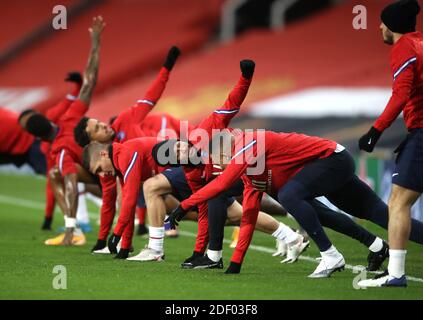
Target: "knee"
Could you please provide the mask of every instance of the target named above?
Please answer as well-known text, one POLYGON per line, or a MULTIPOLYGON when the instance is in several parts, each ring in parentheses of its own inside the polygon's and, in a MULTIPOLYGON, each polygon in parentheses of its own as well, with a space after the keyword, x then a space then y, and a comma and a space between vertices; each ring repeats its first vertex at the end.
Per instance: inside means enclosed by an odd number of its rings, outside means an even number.
POLYGON ((53 167, 48 173, 48 176, 52 182, 57 182, 60 178, 61 177, 59 169, 57 167, 53 167))
POLYGON ((160 186, 159 184, 160 180, 155 177, 152 177, 144 182, 143 185, 143 189, 145 197, 150 197, 158 194, 159 190, 160 190, 160 186))
POLYGON ((409 210, 413 204, 413 201, 407 197, 407 195, 398 190, 394 187, 392 190, 388 203, 389 211, 391 213, 393 213, 404 210, 409 210))
POLYGON ((404 209, 411 208, 411 206, 403 202, 401 198, 397 196, 392 196, 392 194, 388 202, 389 211, 390 215, 392 213, 396 214, 395 213, 403 210, 404 209))

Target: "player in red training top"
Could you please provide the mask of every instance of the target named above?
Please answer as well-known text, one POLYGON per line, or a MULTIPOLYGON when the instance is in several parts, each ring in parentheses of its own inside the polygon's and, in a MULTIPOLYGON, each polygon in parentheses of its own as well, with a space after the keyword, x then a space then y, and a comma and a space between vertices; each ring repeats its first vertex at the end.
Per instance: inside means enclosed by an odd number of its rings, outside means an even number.
MULTIPOLYGON (((150 245, 139 255, 141 260, 145 256, 153 256, 162 253, 162 246, 158 246, 154 245, 154 239, 161 238, 164 231, 164 225, 163 221, 165 217, 164 202, 162 196, 175 191, 177 198, 181 201, 203 186, 203 175, 205 166, 199 162, 185 166, 170 169, 165 171, 148 181, 144 187, 145 194, 149 217, 153 217, 156 222, 150 230, 150 245), (153 246, 156 250, 151 250, 153 246)), ((188 138, 190 144, 201 144, 204 137, 208 138, 212 136, 212 130, 226 128, 234 116, 238 113, 243 102, 248 92, 252 79, 255 65, 253 61, 249 60, 241 60, 240 67, 242 73, 235 87, 232 89, 222 107, 216 110, 209 116, 202 121, 195 129, 191 131, 188 138)), ((208 243, 208 227, 207 216, 208 214, 207 203, 200 203, 198 207, 198 230, 194 252, 192 258, 200 254, 204 253, 208 243)), ((160 165, 166 165, 169 163, 163 163, 157 153, 163 143, 168 144, 163 140, 154 150, 154 157, 160 165)), ((188 144, 187 139, 182 138, 183 141, 188 144)), ((167 142, 171 143, 172 139, 167 142)), ((201 146, 197 149, 200 150, 201 146)))
MULTIPOLYGON (((48 109, 45 114, 48 120, 54 123, 57 123, 58 119, 64 114, 72 103, 72 102, 76 100, 82 84, 82 75, 78 72, 69 72, 64 81, 74 83, 74 88, 71 93, 67 94, 65 98, 56 105, 48 109)), ((49 175, 47 173, 46 180, 46 204, 44 221, 42 225, 42 230, 51 230, 52 221, 55 205, 55 201, 54 192, 52 188, 49 175)), ((47 168, 46 172, 48 172, 55 166, 55 159, 51 157, 51 143, 47 141, 42 141, 40 148, 45 157, 47 168)), ((19 123, 22 128, 26 128, 26 124, 30 116, 34 115, 38 111, 34 109, 27 109, 20 114, 19 119, 19 123)))
POLYGON ((99 64, 100 41, 101 35, 105 25, 101 16, 94 18, 90 29, 89 30, 91 37, 91 49, 84 75, 83 83, 77 100, 74 101, 67 111, 59 120, 57 124, 53 124, 45 117, 39 114, 35 114, 29 118, 26 125, 26 129, 33 134, 40 137, 44 140, 52 143, 51 150, 52 157, 54 157, 57 167, 50 171, 51 176, 56 199, 65 216, 65 224, 66 230, 65 234, 46 241, 46 245, 58 245, 62 244, 67 245, 85 243, 85 238, 79 228, 76 228, 76 212, 78 204, 78 193, 77 184, 78 180, 82 182, 92 182, 92 178, 82 166, 82 148, 76 144, 73 135, 73 129, 86 112, 88 108, 97 79, 99 64), (55 172, 59 172, 59 177, 55 172))
POLYGON ((109 239, 109 248, 110 252, 116 252, 116 248, 121 238, 123 238, 121 248, 118 254, 119 258, 123 259, 128 257, 131 246, 131 242, 134 224, 135 211, 141 188, 142 183, 149 178, 164 170, 164 168, 160 168, 152 158, 152 149, 157 143, 158 137, 143 137, 141 138, 133 139, 123 143, 101 144, 103 143, 93 142, 89 144, 84 148, 83 159, 84 167, 88 169, 92 173, 102 177, 111 176, 118 177, 122 186, 122 203, 119 218, 114 230, 113 234, 109 239))
POLYGON ((405 270, 406 244, 410 231, 411 208, 423 191, 423 36, 420 32, 416 32, 416 17, 420 11, 420 6, 416 0, 402 0, 389 5, 382 11, 381 18, 382 22, 381 27, 384 42, 393 45, 390 56, 390 61, 392 76, 392 95, 385 109, 369 131, 359 141, 359 148, 368 152, 372 152, 383 131, 389 127, 402 111, 405 123, 409 133, 406 139, 396 150, 398 154, 396 164, 392 178, 392 189, 389 201, 389 242, 390 248, 388 270, 381 276, 374 279, 366 280, 359 283, 362 287, 373 286, 386 286, 403 287, 407 285, 405 270))
MULTIPOLYGON (((152 110, 159 100, 164 91, 171 72, 180 54, 179 47, 173 46, 169 51, 158 75, 147 91, 143 98, 138 100, 136 104, 122 112, 114 119, 111 125, 105 123, 93 118, 83 117, 74 130, 74 136, 79 145, 83 147, 92 141, 96 141, 102 143, 118 142, 122 143, 128 140, 145 136, 179 138, 182 125, 180 121, 167 114, 163 114, 148 116, 148 113, 152 110)), ((116 177, 112 176, 100 177, 103 193, 103 201, 101 209, 101 221, 97 243, 91 251, 96 252, 103 253, 106 246, 106 240, 113 223, 116 209, 115 207, 117 195, 116 186, 116 177)), ((145 213, 145 203, 141 192, 138 209, 145 213)), ((124 242, 132 237, 128 236, 123 238, 124 242)), ((123 248, 129 247, 125 242, 123 248)), ((121 254, 116 258, 124 258, 121 254)), ((188 131, 190 128, 184 128, 188 131)))

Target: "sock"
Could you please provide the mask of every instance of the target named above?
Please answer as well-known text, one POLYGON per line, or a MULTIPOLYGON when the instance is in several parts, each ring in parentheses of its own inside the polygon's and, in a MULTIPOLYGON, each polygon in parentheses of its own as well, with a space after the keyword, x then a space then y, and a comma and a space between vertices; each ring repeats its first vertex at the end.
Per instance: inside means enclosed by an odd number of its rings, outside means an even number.
POLYGON ((288 244, 293 242, 297 240, 298 238, 298 234, 291 229, 291 228, 287 226, 282 223, 279 223, 279 227, 278 228, 272 235, 274 237, 287 243, 288 244))
POLYGON ((407 251, 405 250, 398 250, 390 249, 389 252, 389 258, 388 269, 389 275, 394 277, 397 278, 401 278, 404 274, 405 276, 405 259, 407 251))
POLYGON ((207 251, 207 255, 211 261, 218 262, 222 257, 222 250, 218 251, 208 249, 207 251))
POLYGON ((79 192, 77 215, 77 222, 81 224, 89 224, 89 219, 86 202, 85 195, 85 191, 84 184, 82 183, 78 183, 78 194, 79 192))
POLYGON ((336 248, 332 245, 331 246, 328 250, 327 250, 323 252, 321 252, 321 254, 322 256, 331 257, 339 255, 339 253, 336 248))
POLYGON ((164 227, 149 227, 149 242, 148 247, 159 252, 163 252, 164 235, 165 229, 164 231, 164 227))
POLYGON ((373 252, 379 252, 383 247, 383 240, 381 238, 377 237, 376 238, 373 243, 369 246, 369 250, 373 252))

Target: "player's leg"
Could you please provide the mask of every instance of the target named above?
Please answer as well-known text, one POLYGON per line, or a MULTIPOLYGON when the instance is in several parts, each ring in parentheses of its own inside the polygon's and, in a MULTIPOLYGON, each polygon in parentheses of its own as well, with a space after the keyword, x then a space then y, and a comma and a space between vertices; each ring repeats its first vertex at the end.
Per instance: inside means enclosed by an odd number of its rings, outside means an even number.
POLYGON ((317 200, 313 200, 311 203, 316 210, 320 221, 323 226, 345 235, 360 242, 369 249, 369 254, 367 258, 368 262, 368 267, 366 268, 370 271, 374 271, 378 270, 387 257, 388 246, 383 240, 356 223, 353 219, 342 213, 336 212, 317 200))
POLYGON ((393 184, 392 191, 389 201, 389 235, 390 255, 388 269, 389 275, 397 279, 400 279, 405 276, 405 262, 407 241, 409 238, 411 226, 411 208, 416 201, 420 197, 421 193, 393 184))
POLYGON ((167 194, 172 192, 172 187, 167 178, 163 174, 159 174, 147 180, 143 184, 143 190, 145 202, 147 209, 149 224, 149 241, 147 246, 137 255, 127 259, 131 261, 153 261, 162 260, 164 256, 164 238, 165 234, 164 221, 166 213, 166 204, 164 200, 163 195, 167 194))
MULTIPOLYGON (((369 220, 383 228, 388 230, 388 220, 389 216, 388 211, 388 207, 371 188, 356 176, 354 176, 350 182, 329 197, 331 202, 337 206, 342 210, 358 218, 369 220)), ((423 223, 415 219, 411 219, 411 230, 409 239, 419 244, 423 244, 423 223)))
POLYGON ((47 172, 46 183, 46 187, 45 191, 46 197, 45 214, 44 221, 42 226, 42 230, 51 230, 51 226, 56 202, 53 189, 51 183, 49 176, 47 172))
MULTIPOLYGON (((287 257, 281 262, 286 263, 292 263, 296 261, 303 251, 304 252, 309 245, 309 241, 304 241, 304 237, 296 232, 288 226, 278 221, 273 217, 264 212, 260 211, 257 218, 255 229, 272 236, 279 242, 286 244, 287 248, 287 257)), ((243 210, 241 205, 236 201, 228 207, 228 220, 232 222, 240 222, 242 217, 243 210)))
POLYGON ((345 262, 343 257, 332 244, 325 232, 318 218, 318 214, 310 202, 316 197, 328 194, 333 192, 350 180, 354 173, 355 168, 354 161, 350 154, 345 150, 338 153, 336 152, 326 158, 316 160, 308 164, 281 188, 278 193, 278 199, 281 204, 297 221, 302 226, 317 245, 321 253, 322 259, 319 265, 310 277, 328 277, 335 271, 343 269, 345 262))

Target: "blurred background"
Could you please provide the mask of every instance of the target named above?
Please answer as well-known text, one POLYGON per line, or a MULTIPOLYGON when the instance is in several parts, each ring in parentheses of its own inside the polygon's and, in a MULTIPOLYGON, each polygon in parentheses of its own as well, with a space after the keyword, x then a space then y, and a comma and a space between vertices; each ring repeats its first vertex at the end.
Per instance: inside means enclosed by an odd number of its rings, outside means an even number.
MULTIPOLYGON (((156 109, 196 123, 221 104, 239 76, 239 60, 247 57, 256 61, 256 71, 251 89, 239 115, 232 125, 244 128, 264 128, 277 131, 294 131, 333 139, 346 146, 356 156, 358 175, 387 200, 394 157, 392 151, 407 134, 402 119, 398 119, 384 134, 374 154, 364 155, 358 152, 357 139, 368 130, 377 116, 382 112, 390 96, 392 82, 389 65, 389 47, 383 43, 379 29, 381 9, 391 1, 307 0, 61 0, 60 4, 67 8, 67 30, 56 30, 52 28, 53 7, 58 4, 55 0, 16 0, 0 2, 0 105, 17 111, 34 107, 44 112, 67 93, 68 88, 63 79, 68 70, 84 70, 90 43, 87 29, 93 16, 102 14, 107 24, 102 41, 99 81, 89 115, 106 121, 141 98, 160 67, 169 47, 175 44, 182 49, 183 54, 172 73, 168 86, 156 109), (357 5, 364 5, 367 10, 367 29, 355 30, 352 23, 355 15, 352 8, 357 5)), ((423 216, 423 201, 414 206, 415 216, 423 216)), ((423 14, 417 28, 421 30, 423 14)))

